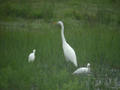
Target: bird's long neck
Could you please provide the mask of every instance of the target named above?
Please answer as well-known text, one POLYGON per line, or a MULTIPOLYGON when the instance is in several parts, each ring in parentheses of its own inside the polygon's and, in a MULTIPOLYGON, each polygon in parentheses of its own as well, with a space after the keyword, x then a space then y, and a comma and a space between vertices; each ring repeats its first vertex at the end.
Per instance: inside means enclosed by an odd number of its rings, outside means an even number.
POLYGON ((90 66, 87 67, 89 72, 90 72, 90 66))
POLYGON ((35 51, 32 52, 35 54, 35 51))
POLYGON ((64 26, 65 25, 61 24, 61 31, 62 43, 65 43, 66 41, 64 35, 64 26))

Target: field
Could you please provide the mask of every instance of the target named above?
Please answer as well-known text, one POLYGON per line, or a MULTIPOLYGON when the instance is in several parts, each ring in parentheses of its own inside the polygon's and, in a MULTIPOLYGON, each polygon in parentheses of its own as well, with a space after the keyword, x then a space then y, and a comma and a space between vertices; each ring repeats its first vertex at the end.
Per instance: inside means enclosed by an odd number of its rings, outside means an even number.
POLYGON ((16 0, 5 0, 0 2, 0 90, 120 90, 120 10, 120 1, 118 0, 84 0, 85 1, 79 0, 50 0, 34 0, 36 1, 30 0, 20 0, 22 1, 16 0), (91 75, 71 75, 77 68, 71 63, 65 60, 62 48, 61 33, 60 27, 54 23, 60 20, 64 22, 65 30, 65 37, 67 41, 74 49, 76 53, 79 67, 86 66, 88 62, 91 64, 91 75), (36 60, 32 63, 28 63, 28 55, 33 51, 31 50, 36 49, 36 60))

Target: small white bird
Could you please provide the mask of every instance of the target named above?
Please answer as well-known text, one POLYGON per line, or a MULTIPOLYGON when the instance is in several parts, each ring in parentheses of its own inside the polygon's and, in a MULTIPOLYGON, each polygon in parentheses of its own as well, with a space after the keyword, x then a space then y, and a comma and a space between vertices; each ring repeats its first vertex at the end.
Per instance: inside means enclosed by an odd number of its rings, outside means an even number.
POLYGON ((87 67, 83 67, 79 68, 75 71, 74 70, 73 74, 78 74, 87 73, 85 74, 90 73, 90 62, 89 64, 88 62, 87 67))
POLYGON ((33 52, 29 54, 28 61, 29 62, 33 62, 35 59, 35 54, 36 50, 34 49, 33 48, 33 52))
POLYGON ((66 41, 64 35, 64 26, 62 21, 58 21, 57 24, 59 24, 61 27, 61 34, 62 40, 62 44, 64 55, 66 59, 66 60, 71 62, 77 67, 78 66, 77 63, 76 55, 74 50, 66 41))

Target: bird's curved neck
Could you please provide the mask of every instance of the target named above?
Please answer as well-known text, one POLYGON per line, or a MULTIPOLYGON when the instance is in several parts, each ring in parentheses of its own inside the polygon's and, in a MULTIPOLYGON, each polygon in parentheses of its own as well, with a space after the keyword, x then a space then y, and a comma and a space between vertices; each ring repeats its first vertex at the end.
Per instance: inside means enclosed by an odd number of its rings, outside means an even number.
POLYGON ((87 66, 88 70, 90 70, 90 66, 87 66))
POLYGON ((88 72, 90 72, 90 67, 88 67, 88 72))
POLYGON ((65 25, 61 24, 61 31, 62 43, 65 43, 66 41, 64 35, 64 26, 65 25))

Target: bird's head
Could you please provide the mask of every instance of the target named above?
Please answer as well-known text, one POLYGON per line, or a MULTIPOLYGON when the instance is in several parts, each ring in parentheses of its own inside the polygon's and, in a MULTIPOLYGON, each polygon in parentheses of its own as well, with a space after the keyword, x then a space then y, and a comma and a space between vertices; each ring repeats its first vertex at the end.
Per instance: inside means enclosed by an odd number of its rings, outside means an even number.
POLYGON ((57 24, 63 25, 63 22, 62 21, 58 21, 57 24))
POLYGON ((88 62, 87 67, 90 67, 90 63, 89 64, 88 62))
POLYGON ((59 22, 53 22, 53 24, 57 24, 63 26, 63 22, 61 21, 57 21, 59 22))
POLYGON ((36 49, 33 49, 33 53, 37 52, 36 51, 36 49))
POLYGON ((60 25, 64 30, 64 26, 62 21, 58 21, 57 24, 60 25))

